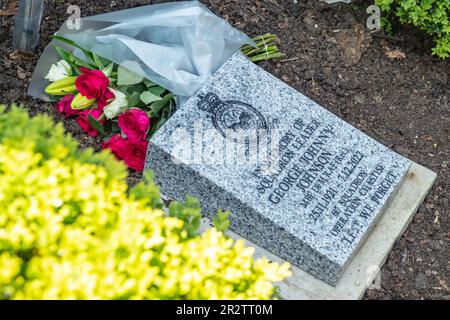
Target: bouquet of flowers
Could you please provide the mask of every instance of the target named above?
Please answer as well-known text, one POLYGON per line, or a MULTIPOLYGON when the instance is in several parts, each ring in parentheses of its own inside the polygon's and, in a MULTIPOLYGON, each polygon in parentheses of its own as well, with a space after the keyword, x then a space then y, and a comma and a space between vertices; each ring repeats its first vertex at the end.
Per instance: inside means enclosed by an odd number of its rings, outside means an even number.
POLYGON ((175 110, 176 106, 191 97, 221 65, 239 49, 254 62, 282 57, 275 43, 275 35, 267 34, 251 39, 214 14, 198 1, 182 1, 140 7, 83 18, 78 29, 73 29, 68 21, 63 25, 43 52, 35 70, 28 92, 33 97, 56 102, 57 109, 66 117, 73 117, 83 130, 92 137, 100 135, 103 139, 103 148, 110 149, 117 158, 124 161, 132 170, 143 171, 148 141, 153 135, 169 118, 175 110))
MULTIPOLYGON (((170 91, 122 66, 114 63, 109 60, 79 46, 75 42, 60 36, 53 36, 56 40, 80 50, 87 59, 83 60, 58 45, 53 45, 61 60, 52 65, 45 78, 52 83, 44 90, 47 94, 59 98, 56 104, 58 111, 67 118, 73 117, 82 129, 91 137, 95 137, 100 134, 103 138, 102 148, 109 149, 119 160, 123 160, 132 170, 143 171, 148 141, 152 136, 169 118, 176 108, 174 96, 170 91)), ((274 35, 267 34, 253 38, 256 48, 248 45, 242 47, 241 51, 255 62, 268 59, 279 58, 283 56, 274 43, 276 39, 274 35)))

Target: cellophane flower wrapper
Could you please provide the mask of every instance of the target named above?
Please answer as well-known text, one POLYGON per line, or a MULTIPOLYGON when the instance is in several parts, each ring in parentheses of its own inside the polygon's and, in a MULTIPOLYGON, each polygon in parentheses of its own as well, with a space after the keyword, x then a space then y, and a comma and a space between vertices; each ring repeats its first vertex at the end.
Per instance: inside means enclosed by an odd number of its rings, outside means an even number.
MULTIPOLYGON (((172 92, 177 98, 178 104, 193 95, 201 86, 222 64, 245 44, 255 45, 248 36, 234 28, 227 22, 213 13, 198 1, 184 1, 145 6, 88 17, 81 18, 81 29, 71 31, 66 21, 56 35, 72 40, 79 46, 128 69, 161 86, 172 92)), ((82 52, 55 39, 45 49, 35 69, 28 92, 30 96, 48 101, 50 97, 43 91, 49 83, 45 78, 51 66, 61 59, 52 45, 56 44, 84 59, 82 52)))

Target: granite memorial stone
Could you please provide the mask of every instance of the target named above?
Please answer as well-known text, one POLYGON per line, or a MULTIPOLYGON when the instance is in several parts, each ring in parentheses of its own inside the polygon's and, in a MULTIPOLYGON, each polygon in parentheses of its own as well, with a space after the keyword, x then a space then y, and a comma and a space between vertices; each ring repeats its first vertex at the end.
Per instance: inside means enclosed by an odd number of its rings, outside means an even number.
POLYGON ((349 262, 367 237, 389 201, 401 184, 410 166, 410 161, 397 154, 353 127, 251 62, 238 52, 228 60, 207 82, 204 86, 181 107, 155 135, 150 142, 147 156, 146 169, 152 169, 163 194, 181 201, 188 195, 199 197, 204 213, 213 216, 219 209, 230 210, 231 230, 254 242, 331 285, 335 285, 349 262))

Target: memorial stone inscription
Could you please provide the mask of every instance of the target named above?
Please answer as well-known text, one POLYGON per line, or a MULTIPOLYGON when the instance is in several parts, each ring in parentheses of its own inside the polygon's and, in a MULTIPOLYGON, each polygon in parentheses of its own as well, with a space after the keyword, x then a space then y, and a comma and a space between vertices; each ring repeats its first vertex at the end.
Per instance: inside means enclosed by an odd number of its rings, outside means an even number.
POLYGON ((362 244, 406 174, 411 162, 395 153, 343 121, 295 90, 269 74, 238 53, 225 63, 196 94, 186 102, 151 140, 147 157, 147 168, 154 170, 156 180, 164 194, 179 200, 190 194, 199 198, 205 213, 213 216, 218 209, 231 210, 231 227, 234 231, 330 284, 336 284, 346 265, 362 244), (257 161, 251 161, 255 152, 257 161))

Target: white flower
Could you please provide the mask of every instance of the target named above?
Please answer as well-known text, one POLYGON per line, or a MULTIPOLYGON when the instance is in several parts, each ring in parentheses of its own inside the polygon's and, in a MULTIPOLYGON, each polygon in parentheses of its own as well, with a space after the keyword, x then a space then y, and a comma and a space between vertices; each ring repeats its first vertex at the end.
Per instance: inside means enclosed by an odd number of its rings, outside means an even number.
POLYGON ((123 93, 119 91, 109 88, 113 93, 115 95, 115 99, 110 102, 104 109, 103 112, 106 118, 108 119, 112 119, 118 116, 127 110, 128 103, 128 99, 126 95, 123 93))
POLYGON ((49 71, 49 72, 45 78, 51 82, 54 82, 65 78, 72 75, 72 69, 69 63, 64 60, 61 60, 55 64, 52 65, 49 71))

